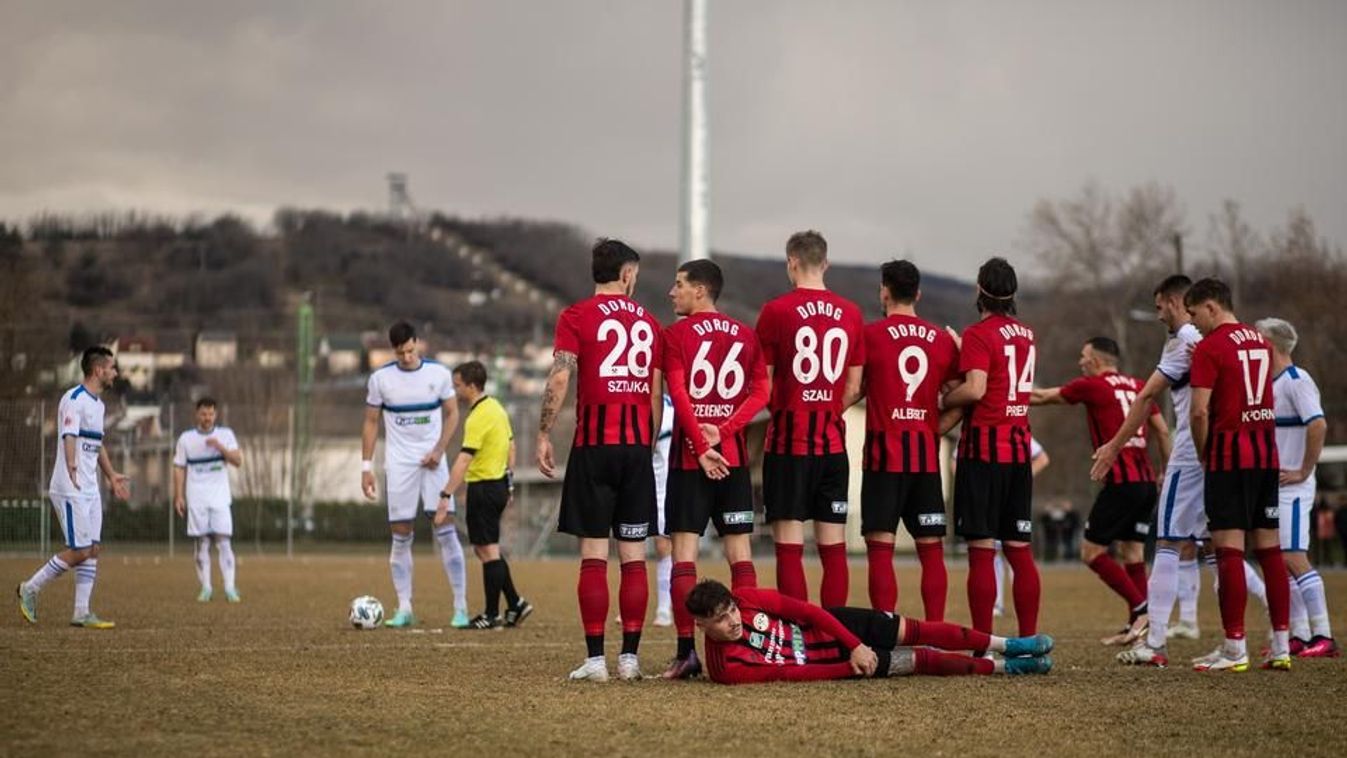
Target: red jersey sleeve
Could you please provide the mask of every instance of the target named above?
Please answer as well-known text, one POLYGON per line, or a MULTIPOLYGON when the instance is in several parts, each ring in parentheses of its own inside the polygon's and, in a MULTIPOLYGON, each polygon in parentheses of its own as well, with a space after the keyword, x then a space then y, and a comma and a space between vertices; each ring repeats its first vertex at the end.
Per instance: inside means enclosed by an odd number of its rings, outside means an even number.
POLYGON ((971 327, 963 333, 959 364, 960 373, 964 374, 972 370, 979 370, 989 372, 991 361, 991 357, 986 345, 976 331, 971 327))
POLYGON ((848 367, 863 366, 866 358, 865 327, 863 317, 858 308, 853 305, 853 313, 854 317, 851 324, 849 344, 851 348, 851 356, 847 363, 848 367))
POLYGON ((960 366, 960 352, 957 344, 951 336, 947 332, 941 331, 937 341, 942 343, 945 347, 946 353, 950 358, 945 375, 942 380, 942 384, 961 378, 962 372, 960 366))
POLYGON ((1199 342, 1193 353, 1190 374, 1190 386, 1209 389, 1214 387, 1218 369, 1218 364, 1214 351, 1201 342, 1199 342))
POLYGON ((762 309, 755 328, 762 351, 763 359, 766 365, 775 365, 778 346, 778 331, 775 313, 770 303, 762 309))
POLYGON ((1086 377, 1079 377, 1068 382, 1060 388, 1060 393, 1063 399, 1072 404, 1077 404, 1085 401, 1088 397, 1089 383, 1086 377))
POLYGON ((775 591, 751 590, 739 590, 745 599, 751 599, 765 611, 798 624, 807 625, 830 636, 840 642, 849 650, 854 649, 862 644, 861 640, 833 616, 821 607, 787 596, 775 591))
POLYGON ((651 355, 651 364, 649 368, 653 371, 665 372, 664 349, 666 343, 663 326, 653 317, 647 314, 647 319, 653 331, 655 342, 651 355))
POLYGON ((575 321, 575 314, 573 308, 567 308, 559 315, 556 327, 554 341, 554 355, 559 352, 568 352, 579 355, 580 347, 580 340, 578 331, 575 321))
POLYGON ((744 684, 780 681, 814 681, 850 678, 854 676, 849 662, 824 663, 799 666, 764 665, 751 665, 726 654, 730 644, 708 641, 706 647, 708 676, 712 681, 722 684, 744 684))

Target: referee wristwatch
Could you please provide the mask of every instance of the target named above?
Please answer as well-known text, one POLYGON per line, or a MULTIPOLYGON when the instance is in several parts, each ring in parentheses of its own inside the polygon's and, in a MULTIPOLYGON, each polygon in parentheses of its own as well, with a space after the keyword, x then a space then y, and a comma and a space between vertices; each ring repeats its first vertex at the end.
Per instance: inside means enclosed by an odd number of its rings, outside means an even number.
POLYGON ((453 497, 452 493, 443 490, 440 494, 440 499, 452 499, 453 497))

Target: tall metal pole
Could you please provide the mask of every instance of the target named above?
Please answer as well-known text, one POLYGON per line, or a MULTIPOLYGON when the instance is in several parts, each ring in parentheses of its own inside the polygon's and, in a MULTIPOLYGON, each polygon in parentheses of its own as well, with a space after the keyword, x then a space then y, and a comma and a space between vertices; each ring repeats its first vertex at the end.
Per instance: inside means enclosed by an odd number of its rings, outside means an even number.
POLYGON ((310 299, 306 298, 299 306, 297 316, 297 338, 296 353, 297 387, 293 426, 294 434, 293 438, 291 494, 287 509, 286 540, 286 557, 293 557, 293 529, 296 512, 307 496, 307 486, 309 474, 310 409, 313 374, 313 326, 314 312, 310 299))
POLYGON ((708 258, 708 230, 709 182, 708 171, 706 101, 707 53, 707 0, 685 0, 684 99, 683 122, 682 211, 680 242, 680 261, 708 258))

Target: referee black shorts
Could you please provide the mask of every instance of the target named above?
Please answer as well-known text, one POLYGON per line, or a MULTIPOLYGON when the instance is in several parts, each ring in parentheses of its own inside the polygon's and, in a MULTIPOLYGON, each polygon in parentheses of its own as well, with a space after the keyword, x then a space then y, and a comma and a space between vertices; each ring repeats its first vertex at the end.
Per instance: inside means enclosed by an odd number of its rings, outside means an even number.
POLYGON ((509 486, 506 477, 494 480, 487 480, 467 483, 466 520, 470 544, 477 546, 496 544, 500 543, 500 523, 503 512, 510 500, 509 486))

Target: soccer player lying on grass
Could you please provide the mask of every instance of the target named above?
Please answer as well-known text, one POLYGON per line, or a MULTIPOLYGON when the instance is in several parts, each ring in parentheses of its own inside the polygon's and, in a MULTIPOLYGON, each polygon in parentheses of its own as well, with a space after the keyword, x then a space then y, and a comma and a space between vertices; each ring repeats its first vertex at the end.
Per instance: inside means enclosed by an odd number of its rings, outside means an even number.
POLYGON ((1042 634, 1019 638, 1004 638, 943 622, 922 622, 868 609, 842 607, 827 609, 767 589, 741 588, 733 592, 720 582, 708 579, 700 582, 688 595, 685 605, 705 635, 705 667, 711 680, 723 684, 914 675, 1031 674, 1050 671, 1053 638, 1042 634), (1003 660, 947 652, 943 650, 993 651, 1003 653, 1003 660))

